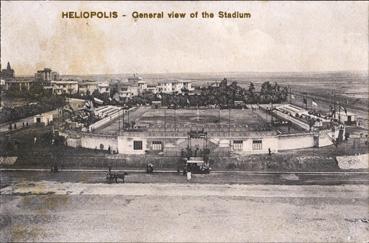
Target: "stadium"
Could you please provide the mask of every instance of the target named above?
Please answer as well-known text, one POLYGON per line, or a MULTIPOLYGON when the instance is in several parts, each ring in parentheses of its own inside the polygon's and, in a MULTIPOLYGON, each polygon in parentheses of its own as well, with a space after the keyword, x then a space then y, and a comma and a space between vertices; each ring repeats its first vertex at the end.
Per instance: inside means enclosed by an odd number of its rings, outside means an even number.
POLYGON ((65 131, 68 146, 104 150, 108 150, 112 153, 126 155, 150 155, 180 156, 184 149, 200 150, 209 149, 211 154, 221 156, 275 153, 286 150, 326 146, 334 144, 338 139, 342 139, 344 127, 333 126, 329 117, 317 117, 300 107, 289 104, 260 105, 254 104, 238 109, 222 109, 214 107, 171 109, 167 107, 140 106, 127 109, 123 109, 115 107, 105 108, 107 115, 101 120, 90 126, 89 132, 69 133, 65 131), (312 120, 316 121, 312 125, 308 122, 312 120))

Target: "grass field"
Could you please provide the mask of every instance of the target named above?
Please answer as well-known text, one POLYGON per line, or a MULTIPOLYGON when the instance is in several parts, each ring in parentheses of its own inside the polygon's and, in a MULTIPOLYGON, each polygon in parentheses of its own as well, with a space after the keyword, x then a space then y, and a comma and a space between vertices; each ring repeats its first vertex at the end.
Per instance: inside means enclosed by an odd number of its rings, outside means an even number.
POLYGON ((223 110, 215 109, 173 109, 151 109, 142 116, 139 120, 139 124, 146 125, 150 125, 150 127, 159 129, 166 125, 169 127, 176 125, 178 129, 186 128, 194 126, 213 128, 223 127, 228 125, 251 129, 256 129, 261 126, 266 126, 268 121, 270 121, 270 116, 261 111, 253 112, 249 109, 242 110, 240 109, 223 110))
MULTIPOLYGON (((136 126, 147 128, 148 131, 167 131, 186 132, 190 130, 199 130, 204 129, 204 131, 215 133, 221 132, 222 133, 230 131, 234 133, 256 131, 271 131, 270 123, 271 121, 271 116, 260 109, 255 110, 247 109, 222 109, 224 110, 206 108, 198 109, 169 109, 165 108, 155 109, 148 107, 139 107, 139 108, 124 115, 124 122, 127 123, 134 121, 136 126)), ((98 129, 94 132, 104 134, 116 134, 122 126, 122 122, 123 118, 115 121, 102 128, 98 129)), ((274 128, 284 133, 288 131, 287 126, 274 128)), ((292 134, 302 130, 292 127, 290 131, 292 134)))

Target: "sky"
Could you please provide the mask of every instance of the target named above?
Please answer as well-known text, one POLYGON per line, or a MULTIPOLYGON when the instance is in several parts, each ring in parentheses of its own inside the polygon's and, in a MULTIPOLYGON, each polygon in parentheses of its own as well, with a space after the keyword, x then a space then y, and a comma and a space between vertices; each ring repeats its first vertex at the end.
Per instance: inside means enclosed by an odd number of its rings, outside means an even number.
POLYGON ((1 64, 3 69, 10 62, 17 75, 32 75, 36 70, 48 67, 62 74, 79 74, 161 73, 204 72, 299 72, 334 71, 368 71, 368 2, 219 2, 105 2, 27 1, 23 2, 1 1, 1 64), (174 11, 190 13, 195 11, 202 12, 235 11, 251 13, 251 19, 205 19, 200 18, 172 19, 142 19, 134 20, 131 15, 133 11, 144 12, 169 12, 174 11), (127 16, 114 19, 61 19, 61 11, 116 11, 127 16))

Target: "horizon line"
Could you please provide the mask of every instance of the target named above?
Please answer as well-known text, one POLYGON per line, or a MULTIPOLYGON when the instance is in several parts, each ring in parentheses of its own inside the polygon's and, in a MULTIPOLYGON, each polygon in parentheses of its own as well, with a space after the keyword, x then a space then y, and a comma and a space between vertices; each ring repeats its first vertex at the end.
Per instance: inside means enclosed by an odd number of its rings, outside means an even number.
MULTIPOLYGON (((261 74, 263 73, 268 74, 279 74, 296 73, 294 74, 304 73, 308 74, 309 73, 368 73, 369 71, 369 70, 331 70, 329 71, 231 71, 211 72, 213 71, 206 72, 208 71, 200 72, 146 72, 142 73, 134 72, 112 73, 101 73, 79 74, 60 74, 59 72, 59 75, 64 76, 86 76, 97 75, 101 76, 106 75, 127 75, 131 74, 148 75, 157 75, 180 74, 242 74, 242 73, 246 74, 250 74, 254 73, 261 74)), ((16 77, 31 77, 35 75, 33 74, 22 74, 15 76, 16 77)), ((54 70, 51 67, 50 69, 57 72, 59 71, 54 70)))

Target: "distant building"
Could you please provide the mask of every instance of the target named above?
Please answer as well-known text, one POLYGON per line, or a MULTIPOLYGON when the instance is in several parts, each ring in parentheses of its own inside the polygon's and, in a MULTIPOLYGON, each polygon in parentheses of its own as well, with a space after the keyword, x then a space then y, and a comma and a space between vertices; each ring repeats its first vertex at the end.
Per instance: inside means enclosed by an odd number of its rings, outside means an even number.
POLYGON ((40 114, 34 116, 34 123, 37 124, 49 125, 51 122, 52 124, 55 115, 53 111, 49 112, 47 112, 40 114))
POLYGON ((11 80, 14 79, 15 75, 14 69, 12 69, 9 62, 7 63, 7 67, 6 69, 2 69, 1 72, 1 79, 7 80, 11 80))
POLYGON ((26 79, 18 80, 13 79, 11 80, 5 80, 5 87, 4 85, 5 90, 14 89, 18 89, 19 91, 30 90, 30 88, 32 84, 34 81, 30 79, 26 79))
POLYGON ((38 70, 35 74, 35 81, 40 82, 44 85, 46 85, 50 84, 51 81, 59 81, 60 79, 60 77, 58 73, 54 71, 53 71, 49 68, 45 68, 42 70, 38 70))
POLYGON ((98 92, 102 94, 105 93, 110 93, 110 85, 107 83, 99 83, 98 86, 98 92))
POLYGON ((129 86, 130 85, 137 85, 138 82, 142 80, 143 79, 135 74, 133 74, 133 76, 127 78, 129 86))
POLYGON ((351 112, 347 112, 341 111, 342 112, 337 112, 334 114, 334 118, 345 124, 350 125, 355 125, 357 122, 357 115, 351 112))
POLYGON ((121 87, 119 91, 119 95, 120 99, 129 99, 133 97, 138 95, 138 87, 134 86, 124 86, 126 87, 121 87))
POLYGON ((191 81, 187 81, 170 80, 166 81, 162 81, 158 83, 157 90, 158 92, 167 93, 182 93, 185 89, 189 91, 189 92, 194 91, 194 88, 192 87, 192 83, 191 81))
POLYGON ((54 81, 60 80, 60 76, 58 72, 54 71, 52 71, 51 74, 51 80, 54 81))
POLYGON ((176 81, 163 81, 159 82, 159 83, 157 87, 158 92, 167 93, 173 93, 173 83, 176 81))
POLYGON ((147 90, 146 88, 147 91, 152 93, 155 94, 158 92, 158 89, 156 85, 147 85, 147 90))
POLYGON ((91 81, 84 81, 80 83, 79 84, 78 93, 86 95, 88 94, 92 94, 94 91, 98 90, 98 86, 97 82, 91 81))
POLYGON ((51 81, 52 91, 53 93, 58 95, 65 94, 74 94, 78 93, 78 89, 79 85, 78 86, 78 81, 72 80, 65 80, 67 81, 61 80, 63 81, 51 81))
POLYGON ((145 81, 141 80, 137 82, 138 86, 138 92, 141 93, 143 93, 146 89, 147 91, 147 83, 145 81))

